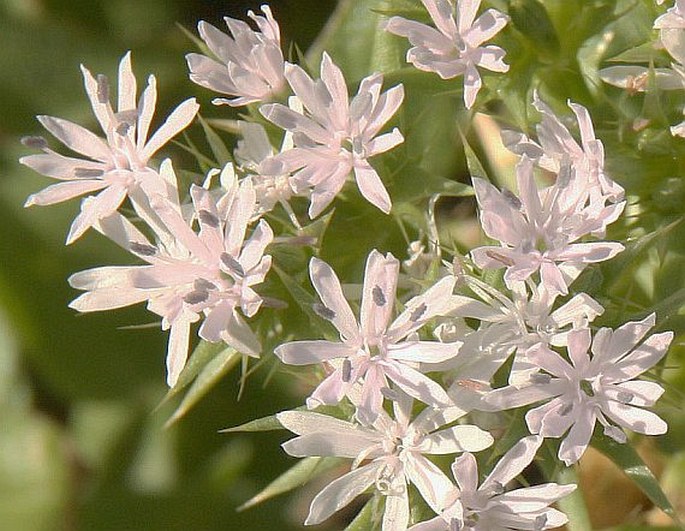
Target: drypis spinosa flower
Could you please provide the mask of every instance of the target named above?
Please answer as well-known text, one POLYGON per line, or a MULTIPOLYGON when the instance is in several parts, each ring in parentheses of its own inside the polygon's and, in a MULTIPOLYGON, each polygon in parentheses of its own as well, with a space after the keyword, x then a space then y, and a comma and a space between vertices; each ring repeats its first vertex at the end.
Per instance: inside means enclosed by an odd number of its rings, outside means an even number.
POLYGON ((116 112, 110 102, 109 83, 104 75, 93 76, 85 67, 81 65, 86 89, 94 114, 107 138, 103 139, 88 130, 68 120, 49 116, 39 116, 38 119, 47 130, 70 149, 86 158, 75 158, 62 155, 50 149, 42 138, 31 137, 24 143, 40 148, 44 153, 22 157, 19 162, 42 174, 62 181, 30 196, 24 206, 56 204, 91 192, 99 192, 92 201, 83 202, 80 213, 73 222, 67 238, 68 244, 73 242, 98 221, 115 212, 128 195, 132 201, 146 202, 144 196, 154 193, 166 194, 166 185, 156 171, 149 166, 150 159, 171 139, 191 123, 200 107, 192 97, 179 105, 152 136, 148 137, 157 98, 156 79, 151 75, 139 101, 136 102, 137 84, 131 68, 131 56, 128 52, 120 62, 117 107, 116 112))
POLYGON ((390 254, 384 256, 374 249, 367 258, 359 324, 344 297, 340 283, 332 268, 316 257, 310 261, 310 278, 322 302, 314 308, 323 318, 331 322, 340 333, 341 342, 318 340, 288 342, 276 348, 275 353, 285 364, 306 365, 329 361, 333 366, 333 370, 308 399, 308 407, 313 408, 321 404, 336 404, 359 384, 363 387, 357 414, 362 421, 371 422, 382 410, 384 394, 393 392, 389 387, 388 379, 409 395, 429 405, 444 407, 451 403, 442 387, 420 372, 420 363, 437 363, 457 355, 461 342, 445 343, 415 339, 413 335, 431 319, 443 311, 450 298, 455 281, 453 277, 446 277, 422 294, 408 301, 403 312, 391 323, 399 271, 399 261, 390 254))
POLYGON ((288 454, 296 457, 317 456, 335 456, 353 459, 352 470, 330 483, 313 499, 305 525, 312 525, 322 522, 372 486, 385 497, 382 531, 405 531, 409 521, 409 502, 408 483, 414 484, 423 498, 435 512, 440 512, 446 494, 451 490, 452 484, 442 471, 425 456, 450 454, 467 451, 480 451, 492 445, 493 439, 489 433, 473 425, 459 425, 438 430, 440 426, 455 421, 465 413, 457 408, 448 408, 442 411, 426 408, 412 422, 410 418, 413 400, 406 396, 400 396, 393 402, 394 420, 382 409, 372 424, 360 425, 313 412, 286 411, 277 415, 279 423, 299 436, 282 444, 288 454))
POLYGON ((261 9, 265 16, 258 16, 249 10, 248 15, 257 25, 260 31, 253 31, 247 23, 228 17, 223 18, 233 37, 224 33, 209 23, 202 21, 197 25, 200 35, 218 61, 197 53, 193 53, 186 55, 192 81, 213 91, 232 96, 233 99, 217 98, 212 101, 216 105, 242 106, 251 103, 269 100, 285 87, 284 68, 284 61, 281 48, 279 27, 267 5, 262 5, 261 9))
POLYGON ((568 352, 570 363, 544 345, 532 346, 526 356, 543 371, 531 375, 528 382, 495 390, 484 400, 493 406, 503 409, 517 407, 545 400, 544 404, 528 411, 526 421, 531 432, 546 437, 564 437, 559 450, 559 456, 567 465, 577 462, 587 448, 596 422, 603 424, 605 434, 621 443, 627 441, 623 428, 649 435, 660 435, 667 431, 667 424, 655 414, 643 408, 652 406, 665 391, 658 383, 634 379, 651 368, 664 357, 673 338, 673 332, 657 333, 642 341, 655 322, 655 315, 651 314, 641 321, 627 323, 615 330, 601 328, 592 339, 589 329, 571 331, 568 336, 568 352))
POLYGON ((568 519, 564 514, 549 506, 575 490, 576 484, 562 485, 554 483, 524 487, 507 491, 505 486, 516 478, 533 460, 543 441, 541 436, 529 436, 519 441, 500 459, 491 472, 479 486, 478 462, 472 453, 465 453, 455 459, 452 465, 452 472, 457 484, 448 492, 444 510, 437 517, 410 527, 410 531, 495 531, 528 530, 540 531, 559 527, 567 523, 568 519))
POLYGON ((464 102, 467 109, 471 108, 482 85, 481 77, 477 67, 496 72, 508 72, 509 66, 503 62, 505 51, 499 47, 492 45, 480 46, 496 35, 508 22, 508 16, 491 8, 475 19, 482 0, 457 0, 456 9, 450 0, 421 0, 431 17, 436 28, 397 16, 390 18, 385 28, 388 32, 408 38, 413 47, 407 52, 407 61, 413 64, 417 69, 436 73, 445 80, 464 75, 464 102))
POLYGON ((278 126, 293 133, 294 147, 278 157, 293 173, 292 182, 297 192, 311 190, 310 218, 316 217, 327 207, 342 188, 349 174, 353 172, 358 187, 364 198, 387 214, 391 208, 391 200, 376 170, 369 164, 368 159, 393 148, 405 140, 396 127, 391 132, 379 135, 380 130, 398 109, 404 99, 404 90, 401 84, 381 93, 383 78, 382 74, 372 74, 361 81, 357 94, 350 101, 343 73, 325 52, 321 64, 321 80, 314 81, 298 66, 287 63, 285 76, 304 107, 304 114, 281 104, 267 104, 259 108, 264 117, 278 126))
POLYGON ((595 242, 577 243, 585 235, 604 231, 605 227, 617 219, 623 210, 624 202, 605 205, 604 196, 593 194, 595 188, 591 186, 575 186, 575 175, 568 166, 562 169, 563 173, 553 185, 542 189, 537 188, 533 175, 533 161, 524 155, 517 166, 518 197, 506 190, 500 191, 484 180, 474 177, 473 183, 481 213, 481 223, 486 234, 500 242, 501 246, 483 246, 470 251, 474 261, 480 268, 495 269, 506 267, 504 279, 510 289, 515 282, 524 281, 537 271, 546 290, 552 294, 567 294, 569 284, 587 264, 608 260, 623 250, 624 246, 617 242, 595 242))
MULTIPOLYGON (((541 167, 556 174, 560 174, 565 166, 571 166, 573 181, 570 188, 577 187, 581 193, 584 188, 592 194, 594 201, 602 198, 607 202, 616 203, 623 199, 624 189, 611 179, 604 170, 604 147, 601 141, 596 138, 592 121, 587 109, 581 105, 569 101, 568 105, 575 115, 580 135, 580 143, 576 141, 570 131, 545 102, 541 100, 536 90, 533 97, 533 106, 541 113, 541 121, 536 127, 539 143, 516 131, 506 130, 502 131, 502 141, 508 149, 519 155, 526 155, 541 167)), ((598 235, 602 236, 603 226, 594 232, 598 235)))
POLYGON ((170 329, 167 363, 169 386, 175 384, 187 358, 191 323, 204 319, 199 331, 199 337, 212 342, 224 341, 240 352, 255 357, 259 355, 259 342, 237 310, 247 317, 253 316, 260 308, 263 300, 251 287, 263 281, 271 265, 271 257, 263 253, 273 237, 272 229, 261 219, 250 237, 246 239, 248 224, 255 210, 255 194, 250 181, 246 179, 232 187, 216 203, 204 188, 193 185, 190 191, 194 206, 191 219, 187 219, 179 204, 161 196, 154 196, 150 201, 162 224, 156 228, 158 241, 153 244, 122 216, 110 218, 99 226, 102 232, 143 260, 146 265, 101 267, 74 274, 69 279, 71 286, 87 292, 71 302, 70 307, 82 312, 112 309, 147 301, 149 310, 161 316, 163 329, 170 329), (194 219, 199 223, 199 233, 192 229, 194 219))
MULTIPOLYGON (((239 124, 243 139, 239 141, 234 154, 239 170, 250 177, 255 189, 257 205, 257 214, 261 215, 272 210, 276 204, 280 204, 290 216, 291 220, 298 226, 297 219, 288 201, 297 194, 291 183, 292 177, 285 165, 279 160, 270 142, 265 130, 260 124, 242 121, 239 124)), ((284 138, 280 153, 292 148, 292 136, 288 131, 284 138)))

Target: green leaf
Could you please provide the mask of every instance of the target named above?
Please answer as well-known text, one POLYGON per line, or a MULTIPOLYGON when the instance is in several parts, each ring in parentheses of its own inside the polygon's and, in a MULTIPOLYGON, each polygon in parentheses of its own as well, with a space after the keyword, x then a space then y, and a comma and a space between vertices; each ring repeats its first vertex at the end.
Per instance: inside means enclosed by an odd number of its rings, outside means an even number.
POLYGON ((181 372, 175 386, 169 390, 159 405, 158 408, 185 388, 190 385, 204 367, 221 352, 227 347, 224 343, 212 343, 201 340, 190 356, 185 366, 181 372))
POLYGON ((471 177, 479 177, 486 180, 490 180, 487 173, 475 152, 468 141, 460 127, 458 131, 463 147, 466 159, 467 166, 471 177))
MULTIPOLYGON (((560 508, 568 517, 569 521, 566 525, 568 531, 583 531, 592 529, 592 526, 589 515, 588 510, 581 491, 578 488, 570 494, 562 498, 558 503, 560 508)), ((558 475, 560 484, 574 484, 578 485, 579 481, 577 471, 575 467, 568 467, 560 471, 558 475)))
POLYGON ((604 278, 613 279, 612 285, 616 284, 622 279, 622 274, 628 271, 628 267, 634 263, 644 252, 661 241, 676 227, 683 221, 683 217, 677 220, 652 232, 639 237, 627 244, 625 250, 610 261, 603 265, 603 270, 604 278))
POLYGON ((560 45, 557 33, 546 9, 538 0, 510 0, 508 13, 511 18, 512 24, 527 38, 535 45, 535 49, 540 53, 548 55, 554 55, 558 52, 560 45))
POLYGON ((226 347, 220 352, 204 366, 193 383, 177 409, 165 424, 167 428, 177 421, 190 411, 213 386, 241 360, 242 355, 231 347, 226 347))
POLYGON ((345 529, 345 531, 366 531, 377 528, 377 524, 380 519, 379 504, 380 499, 378 496, 374 496, 368 501, 350 524, 345 529))
POLYGON ((275 414, 268 416, 253 420, 235 427, 228 428, 220 430, 219 433, 250 432, 257 432, 278 430, 284 428, 278 420, 275 414))
POLYGON ((226 163, 233 161, 230 152, 221 138, 211 126, 202 116, 198 114, 198 119, 205 133, 208 143, 213 154, 220 167, 223 167, 226 163))
POLYGON ((338 458, 307 457, 301 460, 287 471, 269 484, 266 488, 243 504, 236 510, 241 511, 252 507, 278 495, 288 492, 303 485, 316 475, 320 474, 338 465, 342 460, 338 458))
POLYGON ((644 493, 653 503, 677 522, 678 518, 673 507, 661 488, 657 479, 634 449, 629 443, 621 444, 602 434, 599 434, 593 438, 592 445, 614 462, 644 493))

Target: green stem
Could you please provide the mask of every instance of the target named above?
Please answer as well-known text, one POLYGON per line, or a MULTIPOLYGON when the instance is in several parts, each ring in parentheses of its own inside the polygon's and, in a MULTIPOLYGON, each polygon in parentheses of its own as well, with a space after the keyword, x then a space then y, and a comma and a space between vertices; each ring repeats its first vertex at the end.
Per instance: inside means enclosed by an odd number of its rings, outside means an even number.
MULTIPOLYGON (((563 498, 558 502, 560 509, 568 516, 569 520, 566 528, 570 531, 587 531, 592 529, 592 526, 587 508, 581 491, 578 487, 573 493, 563 498)), ((558 475, 559 482, 563 484, 574 483, 578 485, 579 481, 576 466, 563 468, 558 475)))

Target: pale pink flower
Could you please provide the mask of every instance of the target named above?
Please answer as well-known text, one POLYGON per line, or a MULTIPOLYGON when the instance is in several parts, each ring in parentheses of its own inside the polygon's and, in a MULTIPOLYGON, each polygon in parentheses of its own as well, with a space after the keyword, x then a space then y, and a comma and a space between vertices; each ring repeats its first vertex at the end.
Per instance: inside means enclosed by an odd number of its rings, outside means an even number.
POLYGON ((94 199, 83 203, 80 213, 73 222, 66 243, 72 243, 98 221, 117 211, 127 195, 136 203, 146 203, 145 196, 155 193, 166 194, 166 186, 155 170, 150 167, 150 160, 168 141, 191 123, 200 108, 193 97, 180 104, 154 134, 148 137, 157 98, 156 79, 151 75, 139 101, 136 102, 136 79, 132 73, 130 52, 120 61, 117 108, 115 112, 110 102, 109 85, 105 76, 99 74, 96 79, 85 67, 81 65, 86 89, 94 114, 107 138, 102 139, 83 127, 64 119, 40 115, 38 119, 48 131, 70 149, 86 158, 67 157, 49 149, 42 139, 30 139, 28 143, 41 148, 44 153, 22 157, 20 162, 40 173, 61 181, 29 197, 25 206, 55 204, 81 195, 98 192, 94 199))
MULTIPOLYGON (((568 334, 573 330, 586 327, 598 316, 604 312, 604 308, 587 294, 579 293, 555 309, 556 296, 541 286, 527 285, 519 282, 514 284, 510 297, 470 275, 461 275, 458 280, 470 289, 479 299, 461 295, 455 295, 447 316, 479 320, 480 324, 477 330, 467 333, 459 356, 440 364, 433 369, 445 370, 456 369, 460 377, 464 377, 463 370, 470 365, 470 357, 477 358, 472 361, 477 364, 486 356, 503 363, 513 351, 514 357, 509 379, 512 384, 527 378, 532 371, 537 371, 537 367, 526 358, 526 351, 532 346, 540 343, 557 347, 566 346, 568 334)), ((498 366, 494 364, 492 373, 482 375, 479 380, 485 389, 498 366)), ((454 394, 447 391, 453 399, 454 394)), ((468 374, 472 380, 474 375, 468 374)))
POLYGON ((495 531, 528 530, 540 531, 559 527, 567 523, 568 519, 564 514, 549 506, 575 490, 576 484, 562 485, 554 483, 530 486, 507 491, 506 486, 518 476, 533 460, 543 441, 543 437, 529 436, 519 441, 500 459, 491 472, 479 486, 479 476, 476 458, 470 453, 465 453, 456 458, 452 466, 452 473, 457 483, 448 494, 448 500, 443 511, 435 518, 410 527, 410 531, 495 531))
POLYGON ((240 106, 271 99, 285 88, 284 67, 284 60, 281 48, 279 27, 268 5, 262 5, 261 9, 265 16, 255 15, 252 11, 248 11, 248 16, 257 24, 259 31, 254 31, 245 22, 228 17, 223 18, 233 36, 227 35, 209 23, 202 21, 197 25, 200 36, 219 61, 196 53, 191 53, 186 55, 192 81, 213 91, 232 96, 233 99, 217 98, 212 101, 216 105, 226 104, 232 106, 240 106))
POLYGON ((568 105, 575 115, 581 139, 578 143, 563 122, 558 118, 547 104, 540 99, 536 90, 533 99, 533 105, 541 113, 541 121, 536 127, 539 144, 521 133, 505 129, 502 134, 502 141, 508 149, 520 155, 526 155, 543 168, 556 174, 560 174, 565 166, 571 166, 571 188, 589 189, 593 196, 600 195, 610 202, 617 202, 623 199, 624 189, 611 179, 604 170, 604 148, 601 140, 596 138, 591 118, 586 108, 569 100, 568 105))
POLYGON ((340 342, 321 340, 294 341, 281 345, 274 352, 285 364, 300 365, 329 362, 334 369, 317 388, 308 400, 308 407, 313 408, 321 404, 336 404, 360 383, 363 389, 358 408, 358 418, 370 423, 382 410, 384 394, 392 393, 389 387, 391 381, 407 394, 427 404, 443 407, 451 403, 442 387, 419 371, 420 363, 436 363, 457 355, 461 342, 446 343, 419 340, 414 334, 431 319, 443 311, 450 299, 455 278, 444 278, 422 294, 408 301, 403 312, 391 323, 400 264, 391 254, 383 255, 374 249, 367 258, 359 322, 355 318, 351 309, 343 294, 339 280, 330 266, 315 257, 310 261, 310 278, 322 302, 315 309, 323 318, 331 322, 340 333, 340 342))
MULTIPOLYGON (((250 176, 256 193, 257 209, 257 214, 261 215, 272 210, 279 203, 288 213, 295 224, 299 225, 289 202, 292 197, 297 195, 293 186, 291 173, 285 165, 279 159, 270 142, 265 130, 260 124, 248 122, 240 122, 240 130, 244 138, 239 141, 234 154, 238 169, 243 173, 250 176)), ((280 153, 283 153, 292 148, 292 137, 291 133, 286 133, 280 153)))
POLYGON ((305 525, 321 523, 371 487, 386 497, 382 529, 386 531, 405 531, 409 522, 409 501, 408 484, 412 483, 431 508, 438 513, 442 509, 443 500, 452 487, 450 480, 425 455, 442 455, 468 451, 480 451, 490 446, 494 440, 490 434, 473 425, 459 425, 438 430, 440 426, 455 421, 465 413, 454 407, 440 412, 427 407, 411 422, 412 400, 403 396, 393 403, 395 420, 381 410, 372 425, 360 425, 313 412, 286 411, 276 415, 281 424, 299 436, 282 444, 288 454, 296 457, 317 456, 333 456, 354 459, 351 471, 330 483, 313 499, 305 525))
POLYGON ((473 183, 481 213, 481 224, 486 235, 501 242, 501 246, 483 246, 471 251, 472 258, 479 267, 488 269, 506 267, 504 278, 507 286, 511 288, 515 282, 525 281, 539 271, 541 282, 550 294, 568 294, 568 286, 587 264, 608 260, 624 249, 621 243, 604 241, 577 243, 583 236, 603 231, 607 225, 616 220, 623 210, 624 203, 605 204, 604 198, 593 193, 593 187, 573 186, 573 178, 568 167, 562 169, 562 174, 553 185, 539 190, 534 181, 532 160, 524 155, 517 166, 519 198, 507 191, 501 192, 485 180, 474 178, 473 183))
POLYGON ((492 405, 502 409, 517 407, 545 400, 544 404, 528 411, 526 421, 531 432, 546 437, 564 437, 559 450, 559 456, 567 465, 577 462, 587 448, 596 422, 603 424, 605 434, 621 443, 627 441, 623 428, 649 435, 660 435, 667 431, 667 424, 654 413, 643 408, 652 406, 665 390, 655 382, 634 379, 651 368, 664 357, 673 338, 672 331, 655 334, 642 341, 655 322, 655 314, 651 315, 641 321, 627 323, 615 330, 603 328, 596 333, 591 344, 591 334, 588 329, 569 332, 567 349, 570 363, 553 351, 543 345, 536 345, 527 352, 528 358, 539 366, 542 371, 531 375, 528 382, 495 390, 485 400, 492 405))
POLYGON ((387 214, 391 208, 391 200, 376 170, 369 164, 368 159, 393 148, 405 140, 398 129, 379 135, 380 130, 395 113, 403 101, 404 90, 401 84, 381 93, 383 78, 382 74, 372 74, 361 81, 357 94, 350 102, 345 80, 341 71, 324 52, 321 64, 321 80, 313 81, 300 66, 286 64, 286 78, 305 109, 304 114, 281 104, 266 104, 259 110, 269 121, 294 134, 294 149, 289 150, 280 157, 289 169, 294 171, 293 182, 298 192, 311 189, 310 217, 314 218, 326 208, 342 188, 349 174, 353 172, 358 187, 364 198, 387 214))
POLYGON ((73 288, 87 291, 71 303, 70 307, 82 312, 106 310, 147 301, 149 310, 161 316, 163 329, 170 329, 167 363, 169 386, 174 385, 186 361, 191 323, 204 319, 199 331, 200 337, 211 342, 224 341, 240 352, 252 356, 259 356, 259 342, 237 310, 247 317, 253 316, 262 305, 262 298, 253 290, 253 286, 262 282, 271 265, 271 256, 264 256, 265 247, 272 241, 273 234, 268 224, 261 219, 247 241, 246 232, 255 207, 255 195, 249 179, 243 181, 240 188, 233 187, 216 203, 206 189, 193 185, 190 190, 194 208, 191 219, 186 219, 179 205, 161 196, 153 196, 151 204, 162 223, 157 230, 158 241, 154 245, 123 216, 115 214, 98 224, 100 230, 143 260, 146 265, 101 267, 74 274, 68 279, 73 288), (199 224, 199 233, 191 228, 195 218, 199 224))
POLYGON ((650 85, 650 77, 653 73, 655 86, 661 90, 681 90, 685 89, 685 72, 682 65, 673 62, 671 68, 650 68, 642 66, 630 65, 617 65, 604 68, 599 71, 600 78, 606 83, 626 90, 630 94, 646 91, 650 85))
POLYGON ((653 28, 657 29, 685 29, 685 0, 675 0, 675 4, 655 20, 653 28))
POLYGON ((456 13, 453 3, 448 0, 420 0, 428 11, 436 28, 414 21, 395 16, 388 21, 385 29, 394 34, 408 38, 413 47, 407 52, 407 60, 420 70, 435 72, 444 80, 464 75, 464 101, 467 109, 471 108, 482 85, 481 77, 476 67, 497 72, 508 72, 509 66, 503 62, 505 51, 496 45, 481 45, 492 38, 508 23, 508 17, 497 10, 489 9, 475 19, 482 0, 457 0, 456 13))

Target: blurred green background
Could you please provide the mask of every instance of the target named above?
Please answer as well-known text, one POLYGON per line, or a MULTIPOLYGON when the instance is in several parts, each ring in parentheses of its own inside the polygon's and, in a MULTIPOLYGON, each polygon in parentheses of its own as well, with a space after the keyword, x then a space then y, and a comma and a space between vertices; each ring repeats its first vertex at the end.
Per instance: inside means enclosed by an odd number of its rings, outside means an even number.
MULTIPOLYGON (((67 118, 97 131, 83 88, 79 63, 115 79, 118 61, 127 50, 132 50, 134 70, 141 84, 150 72, 157 75, 160 95, 155 119, 159 122, 183 99, 196 95, 202 104, 204 116, 229 116, 230 110, 209 105, 212 94, 188 81, 184 54, 196 48, 176 23, 195 33, 200 18, 221 26, 223 15, 244 18, 248 8, 257 11, 261 2, 166 0, 0 0, 0 529, 11 531, 54 530, 287 529, 296 528, 306 507, 287 506, 286 497, 238 514, 235 509, 295 461, 282 454, 279 444, 286 434, 219 435, 217 431, 297 403, 276 380, 262 391, 261 376, 249 381, 242 401, 238 402, 238 376, 225 378, 188 416, 169 429, 162 429, 177 402, 154 410, 166 392, 164 370, 166 337, 157 326, 132 330, 124 327, 149 323, 157 317, 140 308, 80 316, 66 306, 77 295, 65 281, 71 273, 98 265, 126 263, 127 258, 97 234, 90 234, 68 249, 62 243, 78 206, 78 200, 54 207, 23 209, 26 196, 47 186, 49 180, 19 165, 16 159, 31 152, 19 143, 21 135, 44 134, 33 115, 46 114, 67 118)), ((320 30, 336 3, 332 0, 296 0, 271 3, 287 44, 295 42, 304 50, 320 30)))

